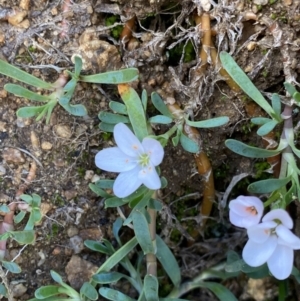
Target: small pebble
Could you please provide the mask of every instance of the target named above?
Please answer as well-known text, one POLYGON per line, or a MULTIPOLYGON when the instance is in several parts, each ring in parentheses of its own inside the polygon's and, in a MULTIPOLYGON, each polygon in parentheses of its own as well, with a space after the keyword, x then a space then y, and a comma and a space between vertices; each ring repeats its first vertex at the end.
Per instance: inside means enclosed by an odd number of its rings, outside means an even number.
POLYGON ((56 125, 54 128, 54 129, 56 133, 59 137, 68 139, 72 136, 72 132, 69 126, 65 125, 56 125))
POLYGON ((79 231, 77 227, 73 226, 71 226, 67 229, 67 233, 68 237, 72 237, 78 234, 79 231))
POLYGON ((44 150, 51 150, 53 146, 50 142, 44 141, 43 143, 42 141, 41 148, 44 150))
POLYGON ((10 148, 4 148, 3 152, 2 153, 3 160, 7 162, 7 163, 20 164, 25 162, 25 160, 23 154, 18 149, 10 148))
POLYGON ((92 170, 87 170, 85 173, 84 179, 87 180, 91 180, 92 179, 94 175, 94 171, 92 170))

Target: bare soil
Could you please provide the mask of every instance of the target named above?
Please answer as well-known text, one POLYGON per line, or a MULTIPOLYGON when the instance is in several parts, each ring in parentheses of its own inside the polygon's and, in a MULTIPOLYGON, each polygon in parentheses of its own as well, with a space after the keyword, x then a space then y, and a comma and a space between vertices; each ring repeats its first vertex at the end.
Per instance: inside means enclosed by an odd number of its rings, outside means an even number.
MULTIPOLYGON (((106 0, 81 0, 72 2, 67 8, 62 1, 30 1, 0 0, 0 57, 46 81, 53 82, 58 78, 60 70, 73 70, 71 58, 74 53, 79 53, 84 58, 84 74, 92 74, 127 67, 139 67, 140 78, 135 87, 139 93, 145 88, 149 95, 154 91, 159 92, 163 99, 173 98, 187 111, 192 112, 195 120, 203 120, 218 116, 229 116, 229 125, 219 128, 201 130, 204 149, 211 161, 215 177, 216 201, 211 216, 202 235, 192 242, 187 239, 195 229, 200 229, 201 218, 199 214, 203 190, 202 180, 198 174, 193 156, 179 147, 168 145, 161 169, 169 184, 167 188, 161 191, 162 211, 158 217, 158 230, 172 249, 179 261, 184 279, 192 278, 204 270, 224 260, 227 250, 241 250, 246 238, 245 233, 232 227, 228 220, 227 211, 217 209, 223 194, 235 175, 248 174, 231 192, 230 199, 239 194, 245 194, 247 185, 257 177, 264 176, 262 162, 241 157, 226 149, 224 141, 230 137, 259 146, 263 144, 249 120, 242 97, 230 90, 214 66, 209 65, 204 76, 198 77, 195 72, 201 63, 197 54, 201 47, 202 32, 195 24, 193 16, 197 10, 201 13, 200 1, 106 0), (136 40, 125 48, 117 36, 127 20, 134 15, 138 18, 132 33, 136 40), (24 12, 22 20, 13 24, 5 18, 6 8, 24 12)), ((94 161, 95 154, 101 149, 113 145, 111 137, 99 129, 98 112, 108 110, 109 100, 121 100, 115 86, 79 83, 71 103, 83 103, 89 112, 86 118, 73 117, 57 105, 48 124, 44 120, 22 119, 16 117, 17 108, 30 105, 30 101, 7 93, 2 87, 13 80, 0 75, 0 190, 1 202, 9 203, 28 174, 32 160, 37 162, 36 178, 30 185, 27 194, 36 193, 42 197, 44 218, 37 228, 36 244, 24 248, 13 242, 8 243, 7 257, 10 261, 18 254, 16 261, 22 268, 22 273, 8 276, 16 300, 29 300, 39 286, 52 283, 49 271, 54 270, 77 289, 94 268, 104 261, 105 257, 91 252, 82 245, 85 239, 100 240, 104 238, 113 241, 112 224, 118 215, 115 210, 104 210, 104 201, 96 196, 87 186, 100 178, 111 178, 115 175, 97 170, 94 161)), ((283 82, 292 78, 299 82, 300 10, 300 0, 254 1, 235 1, 219 0, 214 3, 210 12, 214 43, 218 51, 225 50, 231 53, 260 90, 264 92, 284 94, 283 82)), ((276 284, 269 278, 262 283, 240 277, 224 283, 240 300, 276 300, 276 284)), ((194 300, 217 300, 210 292, 202 290, 193 292, 184 298, 194 300)), ((291 280, 291 300, 300 300, 300 294, 296 292, 291 280)), ((300 232, 298 216, 295 215, 296 231, 300 232)), ((122 238, 126 241, 132 233, 125 231, 122 238)), ((165 127, 156 127, 155 132, 164 132, 165 127)), ((150 106, 149 115, 154 114, 154 108, 150 106)))

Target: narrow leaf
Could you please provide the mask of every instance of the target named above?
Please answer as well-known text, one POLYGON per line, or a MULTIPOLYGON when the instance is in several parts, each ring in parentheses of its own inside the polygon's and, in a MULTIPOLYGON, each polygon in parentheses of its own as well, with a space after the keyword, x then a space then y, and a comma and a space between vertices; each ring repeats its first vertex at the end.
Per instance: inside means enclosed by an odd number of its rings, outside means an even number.
POLYGON ((18 109, 16 113, 18 117, 25 118, 30 118, 35 116, 41 113, 47 106, 45 105, 43 106, 33 106, 23 107, 19 109, 18 109))
POLYGON ((102 122, 99 125, 99 129, 105 132, 113 133, 113 132, 115 125, 116 124, 110 124, 102 122))
POLYGON ((119 114, 126 115, 127 115, 127 109, 125 105, 121 103, 114 101, 110 101, 109 106, 111 109, 113 111, 119 114))
POLYGON ((156 235, 156 241, 157 249, 156 256, 159 261, 168 275, 172 282, 175 287, 179 286, 179 285, 181 281, 181 274, 180 269, 178 263, 173 254, 169 248, 166 244, 160 237, 160 236, 156 235))
POLYGON ((11 231, 10 233, 13 239, 14 239, 20 244, 32 244, 35 240, 35 232, 32 230, 26 230, 21 231, 11 231))
POLYGON ((119 217, 118 217, 113 224, 113 234, 119 245, 122 246, 121 240, 120 240, 119 236, 119 232, 123 225, 123 219, 119 217))
POLYGON ((149 208, 152 209, 156 209, 154 210, 158 211, 162 210, 162 205, 160 201, 154 199, 150 199, 148 205, 149 208))
POLYGON ((89 186, 89 187, 94 193, 103 198, 108 198, 112 196, 106 192, 98 186, 95 184, 90 183, 89 186))
POLYGON ((101 287, 99 290, 100 295, 106 298, 107 299, 114 301, 135 301, 135 300, 124 294, 119 291, 115 290, 105 287, 101 287))
POLYGON ((255 117, 251 119, 251 121, 253 124, 260 125, 264 125, 264 124, 269 122, 273 120, 272 119, 263 117, 255 117))
POLYGON ((154 116, 150 118, 149 117, 149 121, 150 123, 159 124, 168 124, 172 122, 173 120, 172 118, 162 115, 158 115, 154 116))
POLYGON ((75 63, 75 75, 77 79, 80 75, 80 73, 82 69, 82 60, 80 56, 79 55, 75 55, 74 57, 75 63))
POLYGON ((200 284, 199 282, 199 287, 206 288, 207 288, 213 292, 219 299, 221 301, 238 301, 231 291, 221 284, 214 282, 201 282, 200 284))
POLYGON ((81 296, 85 296, 89 300, 96 300, 98 299, 98 295, 97 291, 93 285, 88 282, 85 282, 80 289, 80 292, 81 296))
POLYGON ((145 137, 148 136, 147 126, 146 122, 145 113, 140 99, 137 93, 134 89, 129 86, 125 84, 121 85, 118 85, 118 87, 119 93, 127 108, 128 115, 135 134, 140 141, 145 137))
POLYGON ((145 89, 143 89, 141 97, 141 99, 144 111, 146 112, 147 108, 147 103, 148 99, 147 92, 145 89))
POLYGON ((144 214, 140 211, 134 210, 132 215, 134 230, 136 238, 142 249, 144 253, 144 254, 153 253, 154 255, 155 251, 152 242, 151 236, 150 234, 147 220, 144 214))
POLYGON ((49 286, 42 286, 35 291, 35 297, 38 299, 44 299, 53 296, 58 295, 59 293, 58 288, 59 290, 59 286, 51 285, 47 285, 49 286))
POLYGON ((80 81, 93 83, 112 84, 119 84, 131 82, 137 79, 139 74, 138 69, 134 68, 127 68, 129 69, 125 69, 116 71, 112 71, 104 73, 92 75, 84 76, 80 76, 80 81))
POLYGON ((158 281, 156 277, 152 275, 146 275, 144 279, 144 293, 147 301, 156 301, 159 299, 158 296, 158 281))
POLYGON ((284 186, 291 181, 291 178, 289 177, 285 177, 287 178, 273 179, 268 179, 255 182, 249 185, 248 188, 247 188, 250 193, 270 193, 284 186))
POLYGON ((126 116, 121 115, 108 112, 105 112, 103 111, 99 113, 98 117, 102 122, 110 124, 114 124, 114 125, 118 123, 129 123, 129 118, 126 116))
POLYGON ((228 123, 229 122, 229 118, 226 116, 220 116, 222 117, 218 117, 206 120, 200 121, 191 121, 187 119, 185 121, 188 125, 199 128, 210 128, 222 126, 228 123))
POLYGON ((0 205, 0 212, 7 213, 11 212, 10 211, 10 210, 9 206, 8 206, 4 204, 0 205))
POLYGON ((5 268, 12 273, 17 274, 21 272, 21 269, 16 263, 12 262, 5 261, 1 261, 1 262, 4 267, 5 268))
POLYGON ((110 250, 105 246, 101 243, 96 241, 90 240, 86 240, 85 242, 84 240, 84 245, 88 248, 94 251, 109 255, 113 254, 112 253, 111 250, 110 250))
POLYGON ((32 101, 47 102, 49 101, 49 96, 44 96, 31 91, 18 85, 14 84, 6 84, 4 87, 5 90, 17 96, 32 100, 32 101))
POLYGON ((279 95, 277 93, 273 93, 275 94, 272 94, 271 102, 272 100, 272 106, 276 114, 276 115, 280 116, 281 112, 281 101, 279 95))
POLYGON ((126 243, 104 262, 98 270, 97 273, 104 271, 109 271, 125 257, 128 253, 132 251, 132 250, 137 244, 138 243, 136 238, 134 237, 126 243))
POLYGON ((263 96, 261 93, 251 81, 241 68, 240 68, 231 56, 230 54, 222 51, 220 54, 220 59, 223 65, 224 69, 228 72, 231 77, 250 98, 251 98, 272 117, 275 113, 273 109, 263 96))
POLYGON ((174 118, 173 116, 164 102, 161 98, 159 94, 155 92, 154 91, 151 95, 151 99, 153 104, 158 111, 165 116, 166 116, 172 119, 174 118))
POLYGON ((197 143, 188 137, 184 134, 182 133, 180 136, 180 142, 183 148, 187 151, 193 153, 198 153, 199 151, 199 147, 197 143))
POLYGON ((7 291, 6 287, 2 284, 0 284, 0 295, 5 296, 3 297, 7 297, 7 291))
POLYGON ((72 104, 68 104, 66 105, 62 105, 66 111, 67 111, 71 114, 75 116, 85 116, 87 115, 87 111, 84 105, 80 104, 70 105, 72 104))
POLYGON ((259 136, 263 136, 266 135, 272 131, 278 123, 278 121, 274 120, 272 120, 267 123, 263 125, 258 129, 257 133, 259 136))
POLYGON ((280 150, 268 150, 255 147, 249 146, 239 141, 231 139, 229 139, 225 141, 226 148, 227 147, 232 151, 240 155, 252 158, 266 158, 274 156, 280 153, 282 151, 280 150))
POLYGON ((0 60, 0 73, 30 85, 40 88, 49 89, 53 89, 53 85, 49 83, 45 82, 26 72, 2 60, 0 60))
POLYGON ((93 281, 100 284, 108 284, 113 283, 118 281, 125 276, 126 277, 125 275, 117 272, 103 272, 96 274, 92 276, 93 281))
POLYGON ((285 88, 292 98, 292 96, 295 95, 293 94, 297 92, 296 88, 291 84, 289 82, 285 82, 284 84, 285 88))
POLYGON ((123 206, 125 204, 123 200, 117 197, 111 197, 105 200, 105 209, 108 208, 113 208, 123 206))
POLYGON ((21 211, 15 216, 14 217, 14 222, 17 224, 21 222, 25 216, 26 215, 26 211, 21 211))
POLYGON ((63 281, 60 275, 54 271, 52 270, 51 269, 50 273, 53 280, 58 283, 62 285, 63 283, 63 281))

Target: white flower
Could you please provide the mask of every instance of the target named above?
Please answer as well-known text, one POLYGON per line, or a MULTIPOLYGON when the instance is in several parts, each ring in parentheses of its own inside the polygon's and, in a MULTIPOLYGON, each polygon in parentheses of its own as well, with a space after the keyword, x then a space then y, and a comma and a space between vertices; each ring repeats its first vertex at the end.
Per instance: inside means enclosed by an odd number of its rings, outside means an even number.
POLYGON ((114 128, 114 137, 117 147, 107 148, 97 153, 95 160, 96 166, 104 170, 112 172, 120 172, 114 183, 113 189, 114 193, 117 197, 123 198, 134 192, 139 186, 143 184, 150 189, 155 190, 161 188, 161 181, 155 169, 162 161, 164 154, 163 148, 157 140, 150 138, 144 138, 141 143, 138 139, 125 124, 119 123, 114 128))
POLYGON ((237 227, 248 228, 254 225, 258 224, 262 216, 264 208, 262 201, 258 198, 253 196, 239 196, 237 199, 233 200, 229 203, 229 207, 230 211, 229 214, 230 222, 237 227))
POLYGON ((275 209, 266 214, 262 220, 262 223, 251 227, 247 229, 249 239, 243 250, 243 254, 242 254, 244 261, 250 266, 257 267, 267 262, 270 271, 274 277, 280 280, 286 279, 291 274, 293 265, 294 253, 294 249, 300 249, 300 239, 289 230, 293 227, 293 221, 286 211, 282 209, 275 209))

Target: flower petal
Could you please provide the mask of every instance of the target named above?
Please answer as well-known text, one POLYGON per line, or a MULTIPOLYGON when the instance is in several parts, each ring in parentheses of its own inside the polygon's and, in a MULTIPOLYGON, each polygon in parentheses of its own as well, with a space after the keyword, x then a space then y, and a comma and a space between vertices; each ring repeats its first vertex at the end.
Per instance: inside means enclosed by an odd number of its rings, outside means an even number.
POLYGON ((271 233, 271 229, 276 227, 277 225, 277 223, 273 221, 268 221, 270 222, 266 222, 255 225, 247 229, 247 233, 249 237, 249 239, 257 243, 264 243, 269 238, 271 233))
POLYGON ((244 221, 244 220, 248 220, 244 218, 237 214, 232 210, 229 211, 229 216, 230 222, 234 225, 238 227, 245 228, 244 221))
POLYGON ((128 196, 134 192, 136 191, 136 190, 142 183, 141 179, 138 178, 138 174, 141 168, 137 167, 129 171, 120 173, 116 179, 113 186, 113 191, 116 196, 120 198, 123 198, 128 196))
POLYGON ((288 229, 284 226, 282 225, 278 225, 276 228, 276 232, 279 238, 278 241, 279 244, 285 245, 293 249, 300 249, 300 239, 288 229))
POLYGON ((160 164, 162 162, 164 154, 164 150, 160 142, 152 138, 144 138, 142 142, 143 147, 146 154, 147 153, 148 154, 153 165, 156 166, 160 164))
POLYGON ((138 177, 147 188, 155 190, 158 189, 161 187, 161 182, 159 177, 156 171, 154 166, 151 164, 148 165, 148 166, 140 170, 138 177))
POLYGON ((229 203, 229 208, 237 213, 242 216, 248 216, 250 212, 248 212, 250 211, 245 209, 253 207, 256 209, 258 217, 260 218, 262 216, 264 208, 262 201, 259 198, 250 196, 239 196, 237 199, 233 200, 229 203))
POLYGON ((277 245, 277 238, 275 235, 271 235, 268 239, 268 240, 263 243, 260 244, 253 241, 249 239, 244 248, 242 254, 242 256, 245 262, 249 265, 253 267, 257 267, 265 263, 270 257, 273 253, 277 245))
POLYGON ((114 128, 114 138, 117 145, 120 149, 123 152, 128 155, 132 157, 138 157, 139 154, 144 153, 144 150, 141 143, 138 139, 126 125, 122 123, 118 123, 114 128))
POLYGON ((110 148, 104 149, 97 153, 97 154, 95 158, 95 163, 97 167, 106 171, 115 172, 121 172, 130 170, 137 166, 138 163, 137 163, 136 159, 125 154, 117 147, 112 147, 110 148))
POLYGON ((263 217, 262 221, 268 221, 277 219, 280 220, 283 225, 289 229, 292 229, 293 225, 293 222, 291 218, 287 212, 285 210, 281 209, 274 209, 269 212, 263 217))
POLYGON ((267 262, 270 272, 272 273, 274 277, 280 280, 282 280, 288 278, 292 271, 294 255, 294 252, 290 247, 278 244, 275 250, 267 262))

